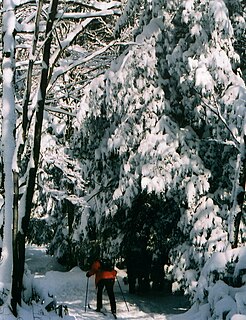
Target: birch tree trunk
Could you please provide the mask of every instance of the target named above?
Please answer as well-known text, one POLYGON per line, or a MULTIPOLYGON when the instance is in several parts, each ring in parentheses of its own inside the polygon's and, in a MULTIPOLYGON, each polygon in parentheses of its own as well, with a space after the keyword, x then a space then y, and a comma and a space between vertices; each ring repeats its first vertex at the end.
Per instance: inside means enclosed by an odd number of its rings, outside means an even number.
POLYGON ((0 268, 0 283, 2 283, 0 290, 5 297, 11 288, 12 277, 12 240, 13 206, 13 169, 15 165, 13 162, 15 150, 15 129, 16 125, 15 112, 14 77, 15 63, 15 11, 14 2, 10 0, 3 0, 3 29, 2 33, 3 39, 3 58, 2 62, 3 82, 2 115, 2 132, 1 136, 3 169, 3 188, 2 195, 3 204, 0 211, 2 227, 1 228, 2 246, 0 268))

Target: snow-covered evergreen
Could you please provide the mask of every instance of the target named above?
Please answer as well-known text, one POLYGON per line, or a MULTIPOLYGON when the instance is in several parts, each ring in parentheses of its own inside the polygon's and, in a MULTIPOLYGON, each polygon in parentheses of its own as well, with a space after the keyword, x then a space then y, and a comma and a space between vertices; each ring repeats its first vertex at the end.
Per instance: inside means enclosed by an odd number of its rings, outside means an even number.
MULTIPOLYGON (((183 241, 172 248, 169 253, 170 265, 167 269, 173 276, 173 290, 183 290, 197 301, 203 267, 210 262, 214 254, 231 250, 237 237, 237 245, 243 246, 245 239, 245 230, 244 219, 239 221, 239 234, 235 235, 235 222, 241 209, 237 199, 238 194, 244 189, 245 145, 245 83, 240 71, 241 61, 235 45, 237 40, 236 35, 245 23, 245 17, 238 7, 223 1, 169 1, 157 4, 153 2, 147 7, 142 7, 142 13, 134 42, 111 66, 107 72, 93 81, 88 87, 78 115, 77 132, 82 159, 84 178, 90 182, 87 189, 91 214, 95 217, 99 241, 113 244, 112 255, 120 254, 124 230, 119 227, 114 231, 119 212, 124 211, 127 218, 134 200, 145 191, 156 194, 165 204, 172 199, 179 208, 179 229, 183 235, 183 241), (234 20, 240 21, 240 27, 234 28, 234 20)), ((141 7, 131 2, 128 9, 141 7)), ((208 297, 204 294, 201 301, 206 302, 208 297)), ((213 286, 217 278, 209 284, 213 286)), ((227 281, 226 275, 222 280, 227 281)), ((124 25, 124 18, 120 24, 124 25)))

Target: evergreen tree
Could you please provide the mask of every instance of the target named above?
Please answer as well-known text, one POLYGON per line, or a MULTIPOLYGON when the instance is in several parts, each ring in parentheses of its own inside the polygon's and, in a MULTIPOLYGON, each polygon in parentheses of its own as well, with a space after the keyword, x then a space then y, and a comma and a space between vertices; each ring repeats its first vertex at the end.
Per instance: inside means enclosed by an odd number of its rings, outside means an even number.
MULTIPOLYGON (((88 204, 96 215, 96 224, 98 231, 98 239, 112 244, 112 255, 121 254, 120 250, 126 233, 120 222, 131 212, 135 199, 145 192, 155 194, 165 203, 173 201, 180 211, 178 226, 183 235, 181 243, 174 247, 170 254, 171 264, 170 268, 174 281, 173 290, 183 290, 192 296, 195 294, 201 270, 213 253, 231 248, 237 240, 237 245, 243 245, 245 237, 245 227, 242 220, 238 224, 242 238, 236 240, 235 223, 242 206, 238 200, 238 195, 245 192, 245 85, 240 68, 243 64, 237 48, 237 41, 242 39, 245 25, 241 2, 207 1, 180 1, 149 2, 146 6, 141 2, 130 1, 126 7, 126 13, 131 9, 131 17, 138 14, 139 20, 135 35, 135 42, 114 62, 105 74, 92 81, 82 102, 78 117, 77 149, 81 147, 81 160, 83 164, 83 176, 88 182, 88 204), (240 25, 234 26, 234 21, 240 21, 240 25)), ((118 31, 127 24, 126 15, 120 21, 118 31)), ((148 215, 153 216, 151 208, 148 215)))

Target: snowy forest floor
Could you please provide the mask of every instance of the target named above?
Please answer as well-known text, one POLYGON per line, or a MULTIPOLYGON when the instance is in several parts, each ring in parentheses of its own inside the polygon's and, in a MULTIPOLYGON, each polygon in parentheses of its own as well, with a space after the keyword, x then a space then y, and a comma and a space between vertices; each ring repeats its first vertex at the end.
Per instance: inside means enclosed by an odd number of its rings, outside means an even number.
MULTIPOLYGON (((68 308, 68 315, 63 315, 64 320, 102 320, 106 318, 113 319, 110 313, 110 308, 108 298, 105 292, 103 299, 104 308, 108 311, 107 316, 93 311, 85 307, 87 279, 84 273, 80 268, 76 267, 67 272, 56 260, 45 253, 45 249, 40 247, 31 246, 27 248, 26 257, 26 263, 34 278, 33 282, 38 291, 44 295, 50 294, 54 294, 58 305, 66 305, 68 308)), ((125 275, 125 271, 118 270, 118 281, 115 285, 115 291, 117 306, 117 313, 118 319, 122 319, 135 320, 135 319, 144 320, 154 319, 171 320, 182 319, 181 314, 188 310, 189 306, 188 300, 184 296, 169 295, 162 292, 152 292, 144 294, 128 294, 128 286, 124 285, 122 280, 125 275)), ((30 307, 30 306, 23 307, 20 311, 20 315, 19 320, 51 320, 61 319, 54 311, 48 312, 39 304, 30 307)), ((94 309, 96 306, 96 294, 94 281, 94 277, 89 279, 88 302, 94 309)), ((0 320, 11 320, 16 319, 6 310, 0 309, 0 320)))

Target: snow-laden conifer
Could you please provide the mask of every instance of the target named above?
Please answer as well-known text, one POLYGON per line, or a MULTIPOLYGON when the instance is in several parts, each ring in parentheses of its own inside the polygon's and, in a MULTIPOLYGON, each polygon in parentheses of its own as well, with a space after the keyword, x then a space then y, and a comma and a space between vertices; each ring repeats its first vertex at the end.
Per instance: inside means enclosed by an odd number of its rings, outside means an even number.
MULTIPOLYGON (((114 231, 114 222, 120 217, 116 214, 122 210, 126 212, 126 218, 135 198, 143 192, 157 194, 165 204, 172 198, 180 209, 179 229, 183 235, 182 242, 170 250, 171 264, 169 268, 174 280, 173 290, 182 290, 196 298, 202 268, 216 252, 225 252, 236 244, 240 246, 245 242, 245 225, 239 213, 242 207, 237 199, 238 193, 245 190, 245 108, 245 84, 240 70, 242 57, 236 46, 237 39, 236 35, 241 29, 235 26, 235 19, 245 26, 245 18, 240 10, 228 1, 200 1, 164 1, 158 4, 158 11, 154 2, 145 8, 138 5, 140 20, 135 45, 130 46, 111 66, 108 72, 92 82, 81 104, 78 120, 83 155, 89 155, 83 163, 84 175, 90 182, 88 191, 91 195, 89 204, 96 217, 98 235, 102 241, 105 228, 109 231, 111 225, 112 237, 108 242, 114 245, 114 255, 124 245, 120 226, 114 231), (240 239, 235 231, 235 221, 239 221, 240 239)), ((131 2, 128 7, 135 8, 135 3, 131 2)))

